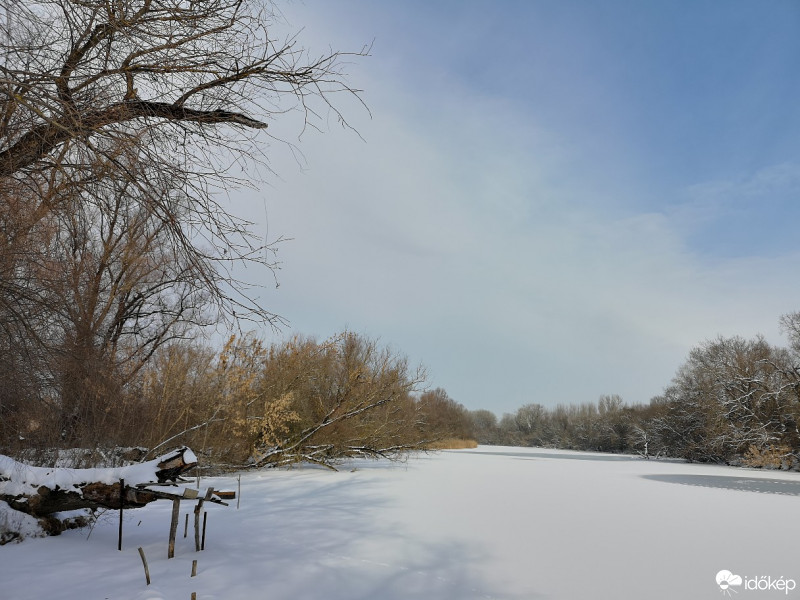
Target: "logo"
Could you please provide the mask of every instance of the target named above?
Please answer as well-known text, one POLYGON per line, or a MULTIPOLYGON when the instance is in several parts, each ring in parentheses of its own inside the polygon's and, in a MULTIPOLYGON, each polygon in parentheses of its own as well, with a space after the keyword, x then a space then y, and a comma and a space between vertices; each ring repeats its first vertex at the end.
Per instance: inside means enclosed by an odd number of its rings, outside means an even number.
POLYGON ((744 590, 751 591, 773 591, 782 592, 786 594, 795 589, 797 585, 795 579, 785 579, 782 575, 780 578, 774 579, 770 576, 743 577, 735 574, 728 570, 721 570, 716 575, 715 581, 723 594, 732 597, 732 594, 740 592, 735 588, 742 586, 744 590))
POLYGON ((731 572, 727 570, 720 570, 716 576, 716 581, 719 586, 722 593, 731 597, 733 593, 738 593, 738 591, 732 587, 742 585, 742 579, 740 575, 735 575, 731 572))

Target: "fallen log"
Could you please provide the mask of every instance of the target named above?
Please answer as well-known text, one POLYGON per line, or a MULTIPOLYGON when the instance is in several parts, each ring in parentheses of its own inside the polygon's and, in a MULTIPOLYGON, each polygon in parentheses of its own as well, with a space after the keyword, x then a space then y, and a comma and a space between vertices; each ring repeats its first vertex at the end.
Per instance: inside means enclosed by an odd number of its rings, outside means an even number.
POLYGON ((91 509, 104 508, 116 509, 141 507, 163 496, 146 489, 142 484, 157 484, 175 480, 196 466, 197 460, 193 452, 187 447, 183 447, 148 462, 121 467, 84 469, 32 467, 0 454, 0 498, 15 510, 39 517, 55 513, 87 508, 91 509), (124 478, 125 484, 124 490, 120 490, 120 482, 124 478))

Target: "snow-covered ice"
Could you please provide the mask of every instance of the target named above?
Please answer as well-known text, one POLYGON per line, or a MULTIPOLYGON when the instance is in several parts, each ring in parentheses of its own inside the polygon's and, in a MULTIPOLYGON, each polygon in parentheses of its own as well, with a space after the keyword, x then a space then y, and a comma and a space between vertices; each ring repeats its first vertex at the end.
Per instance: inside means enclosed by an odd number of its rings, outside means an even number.
MULTIPOLYGON (((184 513, 191 513, 195 502, 182 503, 176 558, 167 561, 167 542, 171 503, 162 501, 125 513, 123 551, 117 551, 117 512, 106 513, 87 539, 88 530, 69 531, 55 538, 29 540, 0 547, 0 598, 7 600, 188 600, 194 591, 199 599, 368 600, 574 599, 689 599, 799 597, 800 591, 745 590, 748 580, 767 577, 800 580, 796 543, 799 538, 800 478, 797 474, 645 460, 629 457, 548 450, 482 447, 415 457, 404 463, 356 461, 337 473, 315 468, 243 473, 240 509, 209 504, 206 550, 195 553, 192 531, 183 539, 184 513), (722 590, 715 579, 722 569, 742 577, 745 585, 722 590), (147 587, 137 548, 144 547, 153 583, 147 587), (192 559, 198 559, 198 576, 190 578, 192 559)), ((201 486, 235 491, 236 477, 204 479, 201 486)))

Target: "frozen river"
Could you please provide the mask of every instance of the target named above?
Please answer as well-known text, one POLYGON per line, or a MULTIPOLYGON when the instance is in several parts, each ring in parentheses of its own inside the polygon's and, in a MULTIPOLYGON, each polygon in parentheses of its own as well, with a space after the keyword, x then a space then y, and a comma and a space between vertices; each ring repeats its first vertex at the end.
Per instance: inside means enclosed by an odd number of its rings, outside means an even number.
MULTIPOLYGON (((800 475, 540 449, 481 447, 421 456, 404 463, 354 462, 337 473, 314 468, 246 473, 242 477, 241 508, 209 506, 207 549, 195 554, 192 536, 178 539, 175 559, 166 560, 170 502, 162 502, 127 513, 123 552, 116 551, 117 517, 109 512, 87 540, 87 531, 71 531, 59 537, 0 547, 0 598, 7 600, 188 600, 194 591, 198 600, 350 600, 593 599, 636 600, 800 597, 800 590, 787 588, 800 579, 799 539, 800 475), (153 583, 146 587, 137 547, 142 546, 148 557, 153 583), (190 578, 191 560, 198 559, 198 576, 190 578)), ((202 481, 219 489, 236 489, 235 477, 202 481)), ((181 511, 190 512, 193 506, 187 502, 181 511)))

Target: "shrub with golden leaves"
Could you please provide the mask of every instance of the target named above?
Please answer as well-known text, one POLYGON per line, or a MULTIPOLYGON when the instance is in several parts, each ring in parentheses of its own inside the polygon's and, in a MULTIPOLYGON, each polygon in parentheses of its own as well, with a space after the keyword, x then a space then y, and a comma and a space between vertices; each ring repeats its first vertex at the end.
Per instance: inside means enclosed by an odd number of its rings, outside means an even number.
POLYGON ((776 469, 785 468, 791 458, 792 454, 791 448, 787 445, 769 445, 765 447, 758 447, 754 445, 750 445, 744 457, 743 461, 746 466, 758 468, 776 469))

